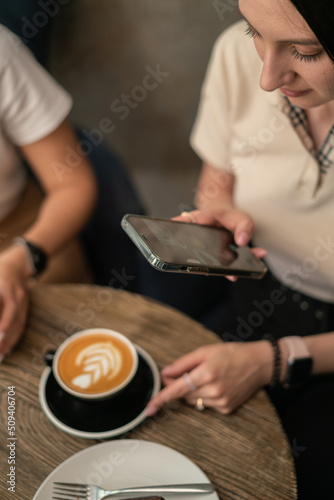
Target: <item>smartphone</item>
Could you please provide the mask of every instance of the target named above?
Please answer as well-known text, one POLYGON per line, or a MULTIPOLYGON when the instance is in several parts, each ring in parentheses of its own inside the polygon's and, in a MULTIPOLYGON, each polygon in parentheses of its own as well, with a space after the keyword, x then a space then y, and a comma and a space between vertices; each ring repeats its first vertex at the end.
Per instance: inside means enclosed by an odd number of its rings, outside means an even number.
POLYGON ((249 247, 240 247, 235 244, 233 233, 224 228, 203 225, 167 219, 128 214, 123 217, 121 223, 122 227, 150 264, 158 270, 172 272, 211 275, 232 275, 240 277, 261 278, 265 275, 267 269, 263 261, 254 256, 249 247))

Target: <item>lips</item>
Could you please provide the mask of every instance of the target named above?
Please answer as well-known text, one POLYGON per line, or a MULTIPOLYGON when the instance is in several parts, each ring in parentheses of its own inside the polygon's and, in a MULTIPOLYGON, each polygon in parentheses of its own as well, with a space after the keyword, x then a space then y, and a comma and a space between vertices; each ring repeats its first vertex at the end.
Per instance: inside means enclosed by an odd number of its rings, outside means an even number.
POLYGON ((284 88, 280 88, 280 90, 283 94, 287 96, 287 97, 294 98, 302 97, 308 94, 313 91, 310 89, 308 89, 303 91, 299 91, 291 90, 284 88))

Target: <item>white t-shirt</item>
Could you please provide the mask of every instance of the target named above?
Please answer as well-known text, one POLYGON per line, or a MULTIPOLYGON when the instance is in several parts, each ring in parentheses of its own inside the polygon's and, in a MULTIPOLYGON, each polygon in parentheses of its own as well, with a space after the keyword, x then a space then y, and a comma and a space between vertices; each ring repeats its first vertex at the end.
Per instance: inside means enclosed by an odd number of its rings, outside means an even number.
POLYGON ((216 42, 203 86, 200 106, 191 137, 191 144, 203 161, 218 169, 231 171, 236 175, 235 202, 238 207, 249 214, 255 222, 254 244, 265 248, 268 253, 267 262, 274 275, 287 285, 312 297, 334 303, 334 168, 330 168, 320 184, 320 169, 314 157, 308 152, 290 121, 283 111, 284 99, 280 92, 265 93, 259 86, 262 64, 251 39, 245 35, 245 25, 242 20, 225 31, 216 42))
POLYGON ((4 218, 16 205, 26 183, 26 173, 15 146, 23 146, 38 141, 56 129, 59 124, 67 117, 72 105, 72 100, 68 93, 57 84, 52 78, 37 62, 32 55, 20 40, 4 26, 0 25, 0 165, 0 221, 4 218))

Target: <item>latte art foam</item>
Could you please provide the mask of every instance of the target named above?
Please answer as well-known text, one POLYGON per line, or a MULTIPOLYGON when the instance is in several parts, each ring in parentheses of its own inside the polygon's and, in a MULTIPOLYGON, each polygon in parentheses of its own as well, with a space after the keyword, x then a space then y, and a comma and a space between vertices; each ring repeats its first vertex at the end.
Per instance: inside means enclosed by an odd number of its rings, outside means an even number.
POLYGON ((75 362, 76 366, 78 366, 82 373, 71 380, 71 383, 80 389, 89 389, 103 378, 110 380, 118 374, 122 366, 122 355, 118 348, 110 342, 93 344, 82 350, 77 356, 75 362))
POLYGON ((133 357, 129 348, 120 338, 112 338, 105 334, 97 333, 80 337, 69 343, 61 354, 58 361, 58 373, 64 384, 73 390, 85 394, 97 394, 105 392, 119 386, 129 375, 133 366, 133 357))

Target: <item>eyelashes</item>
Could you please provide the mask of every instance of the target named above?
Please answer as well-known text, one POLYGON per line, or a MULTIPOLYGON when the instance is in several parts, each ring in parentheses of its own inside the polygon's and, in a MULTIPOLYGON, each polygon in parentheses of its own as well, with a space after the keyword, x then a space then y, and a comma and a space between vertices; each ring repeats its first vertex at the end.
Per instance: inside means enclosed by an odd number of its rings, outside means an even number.
POLYGON ((299 53, 295 47, 292 47, 291 52, 295 59, 298 60, 308 62, 312 62, 316 61, 321 58, 320 57, 321 53, 311 54, 305 55, 307 54, 301 54, 300 51, 299 53))
MULTIPOLYGON (((320 59, 321 55, 321 51, 315 54, 303 54, 298 51, 295 46, 291 46, 291 53, 295 59, 300 61, 307 62, 314 62, 320 59)), ((247 23, 245 27, 245 34, 251 38, 253 39, 257 38, 261 38, 261 35, 257 32, 247 23)))
POLYGON ((248 23, 247 23, 245 27, 245 34, 251 38, 258 38, 260 37, 259 33, 255 32, 248 23))

